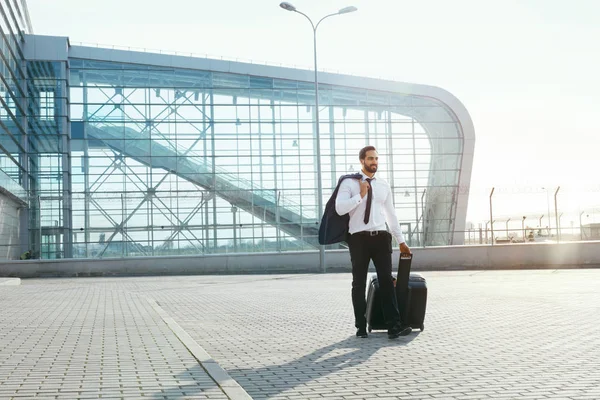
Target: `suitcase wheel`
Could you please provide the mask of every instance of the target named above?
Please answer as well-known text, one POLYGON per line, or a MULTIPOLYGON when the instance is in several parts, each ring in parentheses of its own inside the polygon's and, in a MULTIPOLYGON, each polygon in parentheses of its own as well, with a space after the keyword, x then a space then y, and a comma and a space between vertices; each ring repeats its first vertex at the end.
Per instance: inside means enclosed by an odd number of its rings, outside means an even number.
POLYGON ((372 332, 372 328, 370 325, 368 328, 368 332, 371 333, 372 332))
POLYGON ((420 328, 421 333, 424 329, 424 325, 423 323, 420 327, 420 328))

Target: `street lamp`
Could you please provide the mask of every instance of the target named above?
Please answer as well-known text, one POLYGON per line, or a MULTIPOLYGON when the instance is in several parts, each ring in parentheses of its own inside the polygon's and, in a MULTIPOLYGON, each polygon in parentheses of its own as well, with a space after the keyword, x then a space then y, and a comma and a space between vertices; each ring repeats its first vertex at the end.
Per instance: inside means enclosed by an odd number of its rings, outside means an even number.
POLYGON ((486 225, 485 223, 486 229, 486 245, 488 241, 488 224, 490 224, 491 230, 491 237, 492 245, 494 241, 493 232, 493 223, 496 221, 494 220, 492 221, 486 221, 486 225))
POLYGON ((237 246, 236 227, 236 214, 238 210, 238 208, 237 207, 232 205, 231 210, 233 217, 233 222, 232 226, 233 232, 234 252, 237 252, 238 246, 237 246))
MULTIPOLYGON (((547 197, 547 207, 548 225, 547 229, 548 233, 548 239, 552 238, 551 237, 551 216, 550 211, 549 192, 549 188, 543 187, 541 188, 546 191, 547 197)), ((541 228, 541 223, 540 226, 541 228)))
POLYGON ((424 197, 426 193, 426 189, 424 189, 421 198, 421 220, 422 218, 421 225, 421 239, 422 237, 421 243, 422 247, 426 247, 425 226, 425 220, 424 197))
POLYGON ((557 196, 560 189, 560 186, 558 186, 554 195, 555 209, 556 226, 557 232, 557 243, 559 243, 560 239, 560 225, 558 213, 557 202, 557 196))
MULTIPOLYGON (((492 198, 495 188, 496 187, 493 187, 490 193, 489 199, 490 207, 490 221, 493 221, 492 202, 492 198)), ((494 245, 494 239, 493 222, 491 222, 491 229, 492 245, 494 245)))
POLYGON ((523 216, 522 219, 522 227, 523 237, 523 241, 526 242, 526 237, 525 233, 524 222, 526 218, 526 216, 523 216))
POLYGON ((558 216, 558 218, 557 231, 559 232, 557 238, 558 241, 560 239, 561 231, 561 219, 563 215, 562 211, 558 216))
MULTIPOLYGON (((323 211, 322 189, 321 168, 320 145, 320 131, 319 108, 318 72, 317 71, 317 29, 320 23, 327 18, 332 16, 345 14, 357 11, 357 8, 353 6, 344 7, 337 12, 325 16, 318 21, 316 25, 313 22, 310 17, 300 11, 297 10, 295 6, 288 2, 281 2, 280 7, 288 11, 299 13, 308 19, 311 24, 313 31, 314 57, 314 67, 315 77, 314 81, 315 91, 315 121, 316 125, 315 129, 316 141, 316 151, 317 187, 317 219, 319 218, 323 211)), ((319 248, 319 255, 320 269, 326 273, 324 246, 320 245, 319 248)))
MULTIPOLYGON (((581 212, 579 216, 580 228, 580 240, 583 240, 582 220, 582 215, 586 212, 584 211, 582 212, 581 212)), ((589 217, 589 214, 587 214, 586 217, 589 217)))

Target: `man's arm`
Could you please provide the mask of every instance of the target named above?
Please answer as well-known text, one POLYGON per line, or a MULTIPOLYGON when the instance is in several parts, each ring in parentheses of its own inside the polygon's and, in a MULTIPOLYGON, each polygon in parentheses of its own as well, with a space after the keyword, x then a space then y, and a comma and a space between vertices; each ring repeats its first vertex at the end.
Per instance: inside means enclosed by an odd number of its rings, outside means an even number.
POLYGON ((357 207, 362 201, 362 197, 360 193, 352 196, 351 189, 351 178, 347 178, 341 182, 340 187, 336 199, 335 206, 336 212, 340 215, 344 215, 348 213, 357 207))

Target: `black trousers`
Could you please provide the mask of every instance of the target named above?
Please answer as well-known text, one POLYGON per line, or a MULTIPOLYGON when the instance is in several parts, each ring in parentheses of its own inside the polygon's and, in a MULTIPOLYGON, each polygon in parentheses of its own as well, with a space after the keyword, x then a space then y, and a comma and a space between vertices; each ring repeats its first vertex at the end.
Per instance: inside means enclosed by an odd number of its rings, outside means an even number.
POLYGON ((352 265, 352 300, 355 318, 355 324, 356 328, 366 327, 366 301, 365 296, 369 263, 372 259, 376 269, 383 305, 384 317, 389 329, 400 321, 397 300, 392 278, 392 237, 390 233, 380 231, 379 235, 371 236, 358 233, 349 235, 348 242, 352 265))

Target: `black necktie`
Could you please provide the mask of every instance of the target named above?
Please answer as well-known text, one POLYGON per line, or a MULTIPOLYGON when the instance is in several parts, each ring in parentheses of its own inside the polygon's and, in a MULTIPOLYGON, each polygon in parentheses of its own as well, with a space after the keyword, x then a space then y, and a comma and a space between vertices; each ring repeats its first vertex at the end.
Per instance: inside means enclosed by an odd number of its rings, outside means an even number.
POLYGON ((369 222, 371 207, 373 195, 372 187, 371 184, 372 178, 366 178, 366 180, 369 184, 370 185, 368 191, 367 201, 364 219, 364 223, 366 224, 369 222))

